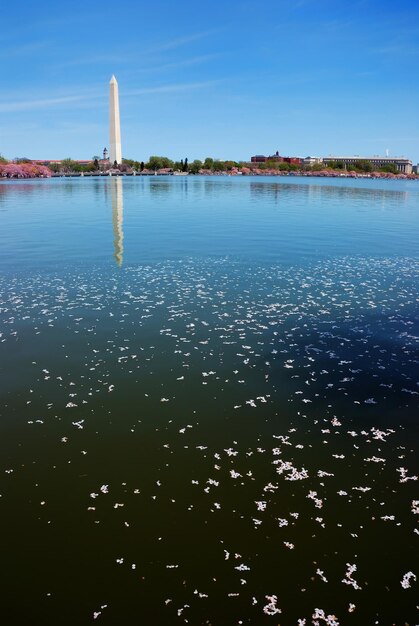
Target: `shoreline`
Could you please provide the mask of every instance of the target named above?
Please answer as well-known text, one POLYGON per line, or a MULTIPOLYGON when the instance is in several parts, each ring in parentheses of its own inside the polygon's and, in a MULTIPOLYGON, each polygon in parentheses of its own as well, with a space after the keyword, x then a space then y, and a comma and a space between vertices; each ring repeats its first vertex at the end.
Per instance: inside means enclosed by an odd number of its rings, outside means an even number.
MULTIPOLYGON (((223 172, 201 172, 197 174, 183 174, 183 176, 200 176, 235 177, 239 176, 250 177, 275 177, 320 178, 370 179, 403 180, 419 180, 419 177, 415 175, 378 173, 365 174, 352 172, 347 174, 339 172, 288 172, 254 171, 249 173, 221 171, 223 172)), ((157 172, 135 173, 131 172, 96 173, 85 173, 73 172, 75 173, 57 174, 52 174, 50 178, 101 178, 124 177, 165 177, 178 176, 173 172, 157 172)))
MULTIPOLYGON (((236 171, 213 171, 205 170, 196 174, 190 173, 182 173, 182 177, 187 176, 200 176, 235 177, 239 176, 250 177, 270 177, 327 178, 363 179, 408 180, 419 180, 419 176, 412 174, 396 174, 380 172, 363 173, 351 172, 344 172, 333 170, 327 171, 327 170, 315 172, 309 171, 294 171, 288 172, 272 170, 262 170, 256 169, 248 172, 236 171)), ((123 172, 113 171, 112 173, 106 172, 84 172, 50 173, 52 175, 0 176, 0 181, 5 180, 29 180, 51 178, 100 178, 123 177, 152 177, 157 176, 161 177, 180 176, 177 172, 158 171, 154 172, 123 172)))

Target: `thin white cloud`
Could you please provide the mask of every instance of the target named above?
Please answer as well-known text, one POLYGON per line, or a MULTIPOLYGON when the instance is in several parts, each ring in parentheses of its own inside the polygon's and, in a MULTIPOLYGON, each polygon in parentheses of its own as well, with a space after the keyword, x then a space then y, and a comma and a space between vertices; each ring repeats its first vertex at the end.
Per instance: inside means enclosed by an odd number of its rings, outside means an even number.
POLYGON ((196 65, 207 62, 225 55, 215 54, 210 54, 198 56, 186 59, 160 65, 148 67, 145 67, 143 71, 150 71, 154 72, 169 69, 177 69, 182 67, 186 67, 196 65))
POLYGON ((19 137, 27 138, 29 134, 32 138, 47 134, 54 139, 59 135, 78 136, 92 134, 103 131, 104 127, 107 128, 103 124, 97 123, 91 121, 85 122, 68 123, 64 121, 60 121, 52 126, 48 122, 38 122, 24 123, 14 128, 9 125, 0 126, 0 136, 14 138, 19 137))
MULTIPOLYGON (((106 64, 110 66, 122 64, 132 66, 132 58, 141 52, 141 58, 149 58, 161 53, 181 47, 209 36, 220 31, 214 29, 210 30, 194 33, 169 40, 165 42, 157 42, 148 46, 142 46, 140 52, 137 46, 130 45, 119 48, 118 54, 111 53, 105 54, 87 54, 82 57, 72 59, 52 64, 52 69, 63 69, 69 67, 85 66, 99 64, 106 64)), ((208 57, 212 55, 205 55, 208 57)))
POLYGON ((9 59, 10 57, 14 57, 31 55, 35 53, 40 50, 43 50, 47 47, 51 45, 51 40, 40 40, 38 41, 28 42, 28 43, 16 45, 4 48, 0 50, 0 59, 9 59))
POLYGON ((54 64, 51 66, 54 70, 80 66, 87 65, 102 64, 113 65, 127 62, 130 58, 125 54, 117 54, 119 55, 111 54, 105 54, 101 55, 87 55, 83 57, 77 59, 73 59, 54 64))
POLYGON ((144 53, 157 52, 161 52, 173 49, 184 46, 195 41, 202 39, 218 32, 221 29, 213 29, 209 30, 195 33, 181 37, 175 38, 165 42, 155 44, 155 45, 145 49, 144 53))
POLYGON ((219 83, 220 81, 213 80, 215 81, 207 81, 192 83, 182 83, 163 85, 152 87, 136 89, 127 91, 122 94, 124 96, 131 96, 151 94, 160 93, 170 93, 181 92, 209 87, 219 83))
POLYGON ((0 102, 0 113, 14 112, 25 111, 43 108, 50 108, 59 105, 83 101, 92 98, 88 96, 69 96, 38 99, 23 100, 4 102, 0 102))
POLYGON ((14 42, 17 40, 29 39, 36 32, 42 31, 47 32, 55 38, 58 31, 62 30, 67 31, 71 25, 74 29, 79 24, 85 24, 89 18, 93 23, 97 16, 93 13, 89 15, 85 11, 81 12, 73 11, 72 13, 67 11, 64 17, 59 17, 43 18, 39 20, 22 22, 21 20, 16 20, 14 27, 10 24, 8 28, 4 27, 0 34, 0 43, 4 46, 9 42, 14 42))
MULTIPOLYGON (((107 106, 107 92, 102 89, 81 92, 81 89, 76 87, 72 90, 72 94, 51 94, 47 97, 32 96, 22 95, 22 97, 15 96, 15 100, 0 100, 0 113, 15 113, 35 110, 59 108, 68 105, 79 108, 87 108, 100 106, 100 101, 103 106, 107 106)), ((219 83, 221 81, 215 80, 198 82, 166 84, 122 91, 121 98, 152 94, 175 93, 207 88, 219 83)))

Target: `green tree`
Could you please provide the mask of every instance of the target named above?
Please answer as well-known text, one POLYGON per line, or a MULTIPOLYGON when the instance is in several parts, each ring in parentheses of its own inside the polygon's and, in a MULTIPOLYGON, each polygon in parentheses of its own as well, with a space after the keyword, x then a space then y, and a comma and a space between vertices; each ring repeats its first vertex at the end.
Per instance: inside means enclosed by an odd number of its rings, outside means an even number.
POLYGON ((213 170, 214 163, 214 159, 210 157, 206 157, 204 161, 203 166, 204 169, 213 170))
POLYGON ((122 160, 122 164, 130 168, 137 169, 139 169, 140 165, 140 162, 136 161, 137 160, 123 158, 122 160))
POLYGON ((192 163, 189 167, 189 172, 193 174, 198 174, 200 169, 202 169, 203 165, 202 161, 201 161, 197 159, 192 162, 192 163))
POLYGON ((397 166, 393 163, 389 163, 379 168, 379 170, 380 172, 397 174, 398 172, 399 174, 397 166))
POLYGON ((161 156, 150 156, 148 163, 146 165, 147 168, 153 170, 158 170, 164 168, 173 168, 173 161, 167 157, 161 156))
POLYGON ((126 171, 130 168, 134 170, 139 170, 140 168, 140 162, 136 161, 137 160, 123 158, 122 161, 122 167, 123 167, 122 171, 126 171))
POLYGON ((269 160, 262 164, 261 165, 265 166, 261 169, 275 169, 275 170, 279 169, 279 166, 284 164, 276 160, 269 160))
POLYGON ((351 166, 358 171, 367 172, 371 172, 373 171, 373 167, 371 162, 365 159, 361 159, 351 166))
POLYGON ((9 163, 8 162, 8 160, 0 154, 0 163, 5 164, 9 163))
POLYGON ((69 157, 62 160, 60 170, 67 173, 69 172, 80 171, 76 168, 79 168, 79 164, 75 161, 69 157))
POLYGON ((183 171, 186 172, 188 171, 188 158, 185 158, 183 166, 183 171))

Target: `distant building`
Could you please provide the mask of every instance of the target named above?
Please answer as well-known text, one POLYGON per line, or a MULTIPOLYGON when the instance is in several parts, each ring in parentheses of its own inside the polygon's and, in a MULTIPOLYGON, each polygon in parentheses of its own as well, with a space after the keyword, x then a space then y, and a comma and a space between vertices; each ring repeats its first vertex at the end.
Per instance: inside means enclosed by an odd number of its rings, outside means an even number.
POLYGON ((282 162, 283 162, 296 165, 301 165, 302 161, 303 160, 299 157, 282 157, 282 162))
POLYGON ((302 160, 302 165, 306 167, 311 167, 314 165, 321 164, 324 160, 320 157, 319 157, 308 156, 303 159, 302 160))
POLYGON ((268 159, 269 158, 263 155, 256 155, 251 157, 251 162, 254 163, 263 163, 267 161, 268 159))
POLYGON ((391 164, 395 165, 400 173, 408 174, 412 174, 412 161, 403 157, 381 157, 377 156, 371 157, 367 157, 353 156, 349 157, 341 156, 329 156, 322 159, 326 167, 331 163, 342 162, 346 169, 351 169, 351 165, 354 165, 358 163, 367 161, 371 163, 374 168, 380 168, 391 164))
MULTIPOLYGON (((37 164, 46 166, 55 164, 59 165, 61 164, 63 160, 45 159, 39 160, 41 159, 36 159, 38 160, 31 160, 30 162, 34 164, 37 164)), ((92 164, 94 162, 91 160, 75 160, 75 163, 78 163, 79 165, 83 165, 83 166, 92 164)))
POLYGON ((308 156, 304 158, 297 157, 281 156, 278 151, 273 155, 268 156, 262 155, 256 155, 251 157, 250 162, 256 164, 271 161, 311 167, 314 165, 323 163, 326 167, 337 162, 343 163, 344 168, 350 170, 352 166, 360 162, 369 161, 374 168, 378 169, 388 165, 395 165, 399 173, 407 174, 411 174, 414 169, 418 170, 419 165, 414 167, 411 160, 403 157, 383 157, 375 156, 371 157, 349 156, 340 156, 318 157, 308 156))
POLYGON ((61 160, 48 159, 46 160, 35 159, 30 161, 31 163, 41 165, 47 166, 51 164, 61 164, 61 160))
POLYGON ((264 155, 256 155, 251 157, 251 163, 264 163, 268 161, 273 161, 292 164, 300 165, 303 160, 299 157, 288 157, 290 156, 285 157, 280 155, 278 151, 276 151, 275 155, 266 156, 264 155))

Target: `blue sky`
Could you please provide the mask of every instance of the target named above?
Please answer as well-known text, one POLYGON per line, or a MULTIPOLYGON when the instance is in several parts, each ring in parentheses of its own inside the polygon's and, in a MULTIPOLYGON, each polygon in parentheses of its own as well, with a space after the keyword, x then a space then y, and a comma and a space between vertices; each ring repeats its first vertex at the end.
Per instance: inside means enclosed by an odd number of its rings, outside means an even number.
POLYGON ((0 153, 9 158, 90 158, 108 146, 108 83, 113 73, 119 82, 123 157, 145 160, 152 154, 191 159, 208 157, 248 160, 252 154, 312 155, 377 154, 404 155, 419 162, 419 3, 415 0, 399 3, 393 0, 212 0, 208 2, 183 0, 64 2, 22 0, 8 3, 1 13, 0 153))

